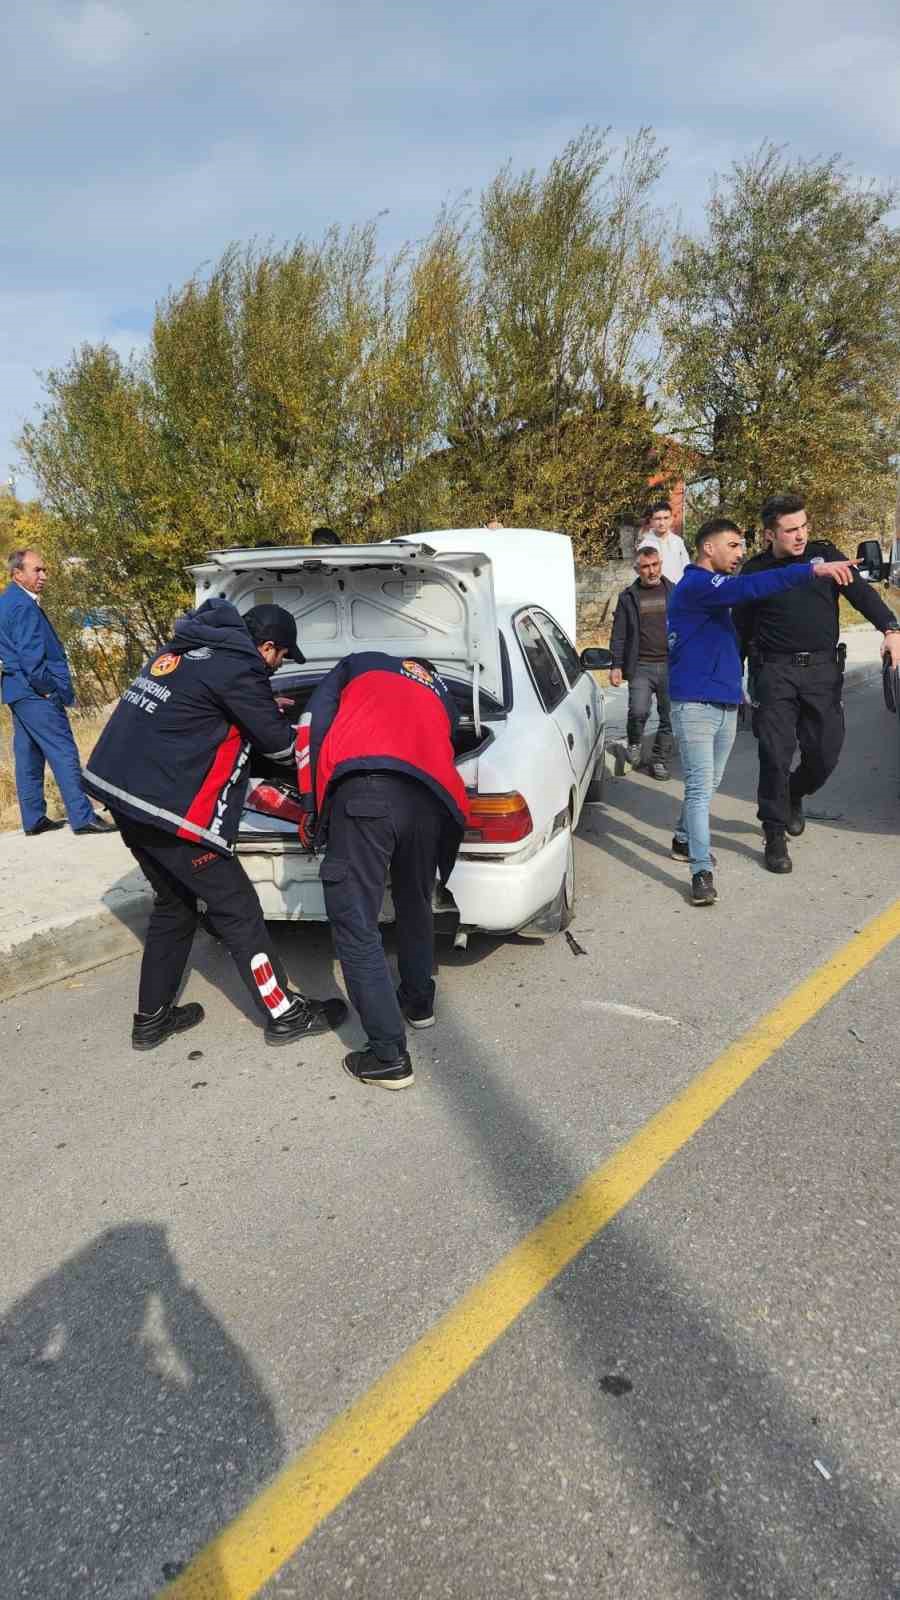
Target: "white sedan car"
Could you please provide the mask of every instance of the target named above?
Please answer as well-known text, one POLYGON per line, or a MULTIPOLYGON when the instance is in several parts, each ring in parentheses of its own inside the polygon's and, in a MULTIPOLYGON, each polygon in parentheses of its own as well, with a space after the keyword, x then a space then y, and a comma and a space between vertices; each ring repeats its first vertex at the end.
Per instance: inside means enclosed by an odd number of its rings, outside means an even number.
MULTIPOLYGON (((575 626, 574 562, 569 538, 540 530, 445 530, 375 545, 230 549, 213 553, 194 573, 197 604, 216 594, 244 609, 273 601, 293 612, 306 666, 288 665, 272 680, 275 692, 290 699, 298 719, 315 685, 346 653, 373 649, 433 661, 458 700, 457 763, 469 796, 469 825, 446 895, 436 888, 435 910, 464 940, 469 932, 558 931, 571 921, 575 897, 573 834, 585 802, 600 799, 605 768, 605 702, 591 672, 611 664, 608 650, 577 652, 571 641, 575 626)), ((318 859, 300 846, 294 823, 256 809, 251 793, 237 842, 238 854, 259 895, 266 918, 278 920, 326 920, 318 859)), ((283 781, 286 770, 253 753, 252 776, 283 781)), ((382 918, 391 920, 394 912, 387 893, 382 918)))

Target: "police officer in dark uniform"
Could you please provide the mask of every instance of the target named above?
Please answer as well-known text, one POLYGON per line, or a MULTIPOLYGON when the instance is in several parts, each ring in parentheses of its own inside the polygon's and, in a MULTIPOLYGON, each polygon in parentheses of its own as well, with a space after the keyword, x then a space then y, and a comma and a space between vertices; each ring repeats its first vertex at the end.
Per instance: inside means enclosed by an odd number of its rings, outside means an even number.
POLYGON ((258 896, 233 851, 247 786, 251 745, 271 758, 293 765, 294 729, 277 707, 269 679, 287 657, 302 663, 293 616, 282 607, 262 604, 242 615, 229 603, 216 597, 178 621, 171 642, 150 661, 125 692, 89 759, 84 786, 115 814, 122 836, 156 893, 142 963, 132 1042, 134 1049, 147 1050, 204 1019, 200 1004, 174 1005, 200 917, 198 900, 205 902, 210 926, 229 950, 265 1022, 266 1043, 282 1044, 338 1026, 347 1011, 341 1000, 315 1001, 293 992, 265 925, 258 896))
MULTIPOLYGON (((734 619, 751 672, 755 732, 759 742, 758 814, 765 834, 765 866, 775 874, 793 870, 785 835, 798 837, 805 829, 803 800, 822 786, 837 765, 844 737, 842 698, 843 652, 839 648, 839 594, 885 634, 884 652, 900 663, 900 624, 872 586, 855 574, 852 583, 842 590, 825 583, 789 589, 761 601, 735 608, 734 619), (791 770, 796 744, 800 749, 800 761, 791 770)), ((828 540, 810 540, 805 504, 800 496, 785 494, 768 498, 760 511, 768 547, 745 563, 744 573, 768 570, 801 561, 842 559, 840 551, 828 540)))
POLYGON ((404 1024, 426 1029, 434 1024, 433 939, 432 899, 437 874, 445 884, 452 869, 465 826, 466 791, 455 766, 452 738, 458 715, 450 691, 430 662, 361 651, 342 660, 315 690, 297 733, 298 784, 307 814, 299 835, 310 848, 327 834, 327 849, 322 869, 325 905, 347 988, 369 1038, 366 1050, 346 1056, 344 1067, 356 1080, 395 1090, 410 1087, 414 1081, 404 1024), (388 880, 395 909, 400 989, 395 990, 379 933, 379 917, 388 880))

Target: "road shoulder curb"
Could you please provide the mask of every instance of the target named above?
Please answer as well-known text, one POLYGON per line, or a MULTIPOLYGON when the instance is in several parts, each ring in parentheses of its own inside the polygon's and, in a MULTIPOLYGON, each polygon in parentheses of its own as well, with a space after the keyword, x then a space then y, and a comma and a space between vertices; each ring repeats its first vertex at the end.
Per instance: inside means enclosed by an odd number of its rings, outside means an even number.
POLYGON ((5 941, 0 948, 0 1002, 81 973, 139 950, 152 904, 152 893, 148 890, 124 895, 113 910, 106 908, 23 932, 23 937, 5 941))

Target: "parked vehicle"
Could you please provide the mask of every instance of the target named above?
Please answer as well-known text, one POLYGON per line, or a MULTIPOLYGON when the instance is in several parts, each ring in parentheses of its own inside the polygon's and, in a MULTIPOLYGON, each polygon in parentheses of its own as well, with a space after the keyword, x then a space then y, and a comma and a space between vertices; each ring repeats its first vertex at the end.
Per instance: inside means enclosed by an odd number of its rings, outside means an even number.
MULTIPOLYGON (((867 540, 860 542, 857 548, 857 560, 860 564, 858 569, 861 576, 875 583, 884 582, 887 588, 886 601, 895 606, 900 598, 900 537, 894 539, 889 557, 885 559, 879 541, 867 540)), ((886 658, 883 663, 883 689, 886 708, 900 720, 900 672, 886 658)))
MULTIPOLYGON (((600 799, 605 767, 605 700, 591 672, 611 665, 608 650, 575 651, 575 566, 568 537, 540 530, 444 530, 374 545, 221 550, 193 569, 197 603, 217 594, 244 611, 254 604, 276 602, 293 612, 306 666, 287 665, 272 682, 276 693, 287 698, 298 720, 316 684, 338 660, 352 651, 377 649, 433 662, 450 686, 461 712, 455 750, 470 802, 470 823, 445 897, 436 898, 436 913, 462 929, 507 933, 531 926, 550 933, 568 925, 575 905, 575 868, 572 836, 586 801, 600 799)), ((236 849, 257 890, 267 919, 326 920, 318 858, 301 848, 293 820, 245 809, 236 849)), ((283 782, 286 770, 253 756, 252 776, 283 782)), ((394 916, 388 894, 383 910, 384 921, 394 916)))

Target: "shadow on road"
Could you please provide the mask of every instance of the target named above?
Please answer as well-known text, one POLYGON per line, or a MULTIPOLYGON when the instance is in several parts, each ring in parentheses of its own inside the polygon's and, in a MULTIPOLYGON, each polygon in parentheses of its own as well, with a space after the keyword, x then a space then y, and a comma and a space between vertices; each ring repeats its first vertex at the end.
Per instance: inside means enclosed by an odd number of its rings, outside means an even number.
POLYGON ((75 1595, 129 1600, 153 1594, 272 1477, 282 1458, 282 1441, 272 1407, 246 1359, 194 1288, 182 1278, 163 1228, 146 1222, 113 1227, 38 1283, 0 1321, 0 1529, 0 1595, 5 1600, 74 1600, 75 1595))

